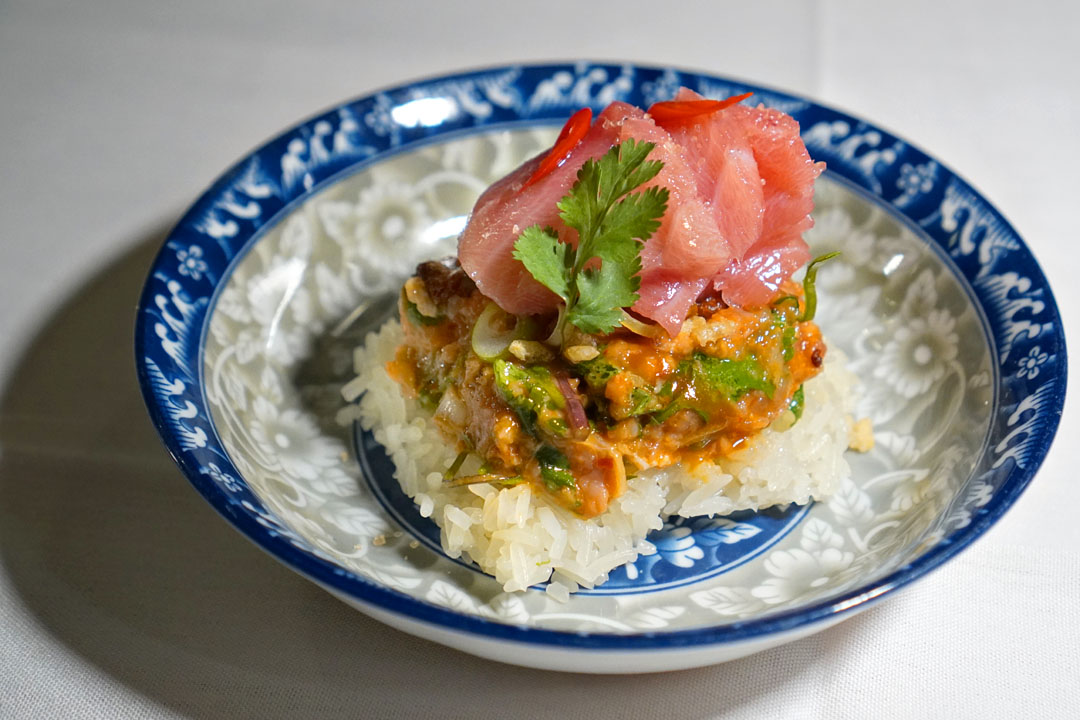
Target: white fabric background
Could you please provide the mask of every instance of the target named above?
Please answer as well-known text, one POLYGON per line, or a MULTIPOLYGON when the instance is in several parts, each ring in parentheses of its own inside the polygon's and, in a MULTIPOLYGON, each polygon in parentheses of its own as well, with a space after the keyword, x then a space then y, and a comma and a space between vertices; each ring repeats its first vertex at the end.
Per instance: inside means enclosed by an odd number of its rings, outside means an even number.
POLYGON ((675 2, 285 2, 0 1, 0 717, 462 717, 551 716, 551 706, 586 717, 756 718, 973 717, 1080 717, 1080 482, 1075 389, 1054 448, 1035 481, 1005 518, 971 549, 905 592, 822 634, 747 659, 711 668, 647 677, 586 677, 522 670, 473 658, 390 630, 343 605, 251 546, 194 493, 164 452, 147 420, 134 378, 131 345, 134 304, 152 254, 183 209, 228 164, 276 131, 328 105, 393 83, 453 69, 518 60, 587 57, 672 64, 743 77, 814 97, 892 128, 966 176, 1015 224, 1050 276, 1074 351, 1080 347, 1077 232, 1080 95, 1079 9, 1069 2, 675 2))

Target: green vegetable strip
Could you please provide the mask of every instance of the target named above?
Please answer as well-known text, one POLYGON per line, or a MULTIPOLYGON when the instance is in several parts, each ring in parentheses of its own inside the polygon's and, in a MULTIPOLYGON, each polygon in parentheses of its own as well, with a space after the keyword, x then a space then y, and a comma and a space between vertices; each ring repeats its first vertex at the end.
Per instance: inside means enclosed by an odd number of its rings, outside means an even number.
POLYGON ((460 469, 467 457, 469 453, 464 451, 459 453, 444 475, 444 480, 447 481, 452 480, 460 469))
POLYGON ((841 254, 837 251, 816 258, 808 265, 804 281, 805 309, 803 314, 798 318, 800 322, 807 322, 812 320, 816 312, 817 299, 815 286, 817 270, 817 266, 841 254))

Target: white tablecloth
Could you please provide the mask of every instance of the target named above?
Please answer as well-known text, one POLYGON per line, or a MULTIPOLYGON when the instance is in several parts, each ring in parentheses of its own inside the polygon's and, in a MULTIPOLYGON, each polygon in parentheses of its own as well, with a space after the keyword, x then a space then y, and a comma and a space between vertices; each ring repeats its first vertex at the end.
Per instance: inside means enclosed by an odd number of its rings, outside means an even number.
POLYGON ((706 669, 643 677, 582 677, 499 666, 393 631, 353 611, 251 546, 196 495, 170 461, 146 418, 134 379, 131 343, 135 300, 152 254, 179 213, 225 166, 274 132, 319 109, 388 84, 448 70, 510 61, 587 57, 671 64, 732 75, 805 94, 890 127, 967 176, 1009 217, 1043 264, 1058 297, 1072 348, 1080 348, 1076 166, 1080 163, 1080 5, 1062 2, 679 2, 365 2, 361 0, 149 3, 0 0, 0 604, 0 716, 21 718, 252 717, 553 717, 553 712, 586 717, 1080 717, 1080 481, 1080 428, 1074 390, 1055 445, 1035 481, 1005 518, 973 547, 912 588, 823 634, 743 660, 706 669))

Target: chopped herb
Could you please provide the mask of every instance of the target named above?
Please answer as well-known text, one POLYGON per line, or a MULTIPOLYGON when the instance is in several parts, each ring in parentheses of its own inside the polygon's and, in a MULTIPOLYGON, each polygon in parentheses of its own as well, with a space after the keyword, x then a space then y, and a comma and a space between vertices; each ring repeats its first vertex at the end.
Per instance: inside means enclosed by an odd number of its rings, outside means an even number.
POLYGON ((540 366, 525 367, 512 362, 496 359, 493 364, 496 386, 505 402, 515 411, 527 432, 535 437, 540 429, 550 434, 560 436, 567 434, 567 427, 561 413, 565 400, 547 368, 540 366))
POLYGON ((794 326, 785 324, 782 334, 782 352, 784 361, 790 361, 794 356, 794 343, 796 334, 796 330, 794 326))
POLYGON ((693 354, 693 363, 691 367, 691 381, 696 388, 721 395, 729 399, 734 400, 751 391, 758 390, 763 392, 771 398, 775 388, 760 363, 754 357, 746 357, 738 360, 716 358, 698 351, 693 354))
POLYGON ((789 408, 795 416, 796 420, 801 419, 804 408, 804 390, 802 385, 800 385, 793 395, 789 405, 789 408))
MULTIPOLYGON (((774 330, 779 330, 781 337, 782 356, 785 361, 790 361, 794 355, 794 342, 796 335, 796 329, 794 325, 788 322, 787 316, 779 310, 780 303, 789 299, 796 299, 792 296, 787 296, 776 302, 771 310, 772 320, 772 325, 774 330)), ((798 312, 797 304, 794 311, 798 312)))
POLYGON ((688 410, 697 415, 703 422, 708 423, 710 417, 708 413, 703 410, 685 402, 679 399, 674 400, 665 407, 651 416, 651 420, 657 424, 661 424, 681 410, 688 410))
POLYGON ((671 417, 680 410, 686 407, 678 400, 674 400, 658 412, 653 414, 651 418, 656 424, 661 424, 671 417))
POLYGON ((793 304, 795 311, 798 312, 799 308, 799 302, 797 297, 793 295, 786 295, 774 301, 772 306, 775 311, 779 311, 784 304, 793 304))
POLYGON ((631 406, 627 416, 636 416, 656 409, 656 396, 652 393, 645 389, 640 387, 635 387, 631 392, 631 406))
POLYGON ((619 372, 618 368, 605 360, 601 356, 591 360, 575 364, 575 369, 593 392, 602 392, 608 381, 619 372))
POLYGON ((487 483, 507 487, 511 487, 521 483, 525 479, 518 475, 512 476, 505 476, 497 474, 485 473, 474 474, 476 475, 458 477, 446 481, 449 487, 457 487, 469 485, 487 483))
POLYGON ((616 329, 623 317, 623 309, 637 302, 641 267, 640 252, 644 242, 657 230, 667 206, 668 192, 666 188, 653 187, 637 193, 632 191, 654 178, 663 166, 661 161, 645 161, 655 144, 629 139, 611 148, 600 160, 589 159, 581 168, 569 193, 558 202, 560 217, 569 228, 578 231, 577 247, 561 241, 555 229, 531 226, 520 235, 514 245, 514 257, 523 263, 533 277, 565 301, 555 335, 561 339, 563 325, 568 321, 587 333, 605 333, 616 329), (585 265, 595 258, 601 261, 599 267, 585 265))
POLYGON ((571 471, 569 461, 564 453, 549 445, 542 445, 537 451, 535 457, 540 467, 541 476, 545 484, 550 491, 556 491, 561 488, 576 488, 576 481, 571 471))

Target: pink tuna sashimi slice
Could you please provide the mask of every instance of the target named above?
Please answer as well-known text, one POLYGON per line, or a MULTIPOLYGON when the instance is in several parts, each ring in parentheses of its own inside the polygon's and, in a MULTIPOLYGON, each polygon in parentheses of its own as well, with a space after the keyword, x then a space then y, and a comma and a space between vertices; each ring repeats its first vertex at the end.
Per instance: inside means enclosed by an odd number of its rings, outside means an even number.
POLYGON ((620 122, 629 114, 643 114, 640 110, 624 103, 612 103, 596 120, 589 131, 564 162, 550 173, 527 187, 523 187, 546 156, 546 152, 530 160, 490 187, 481 195, 459 240, 458 255, 462 267, 475 282, 482 293, 508 312, 516 314, 537 314, 554 308, 560 300, 557 296, 533 278, 521 263, 513 257, 513 246, 521 232, 533 225, 554 227, 565 240, 565 228, 558 215, 557 203, 569 190, 575 181, 577 173, 586 160, 603 155, 616 141, 620 122))
POLYGON ((684 157, 684 150, 637 107, 615 102, 606 109, 562 165, 533 184, 525 186, 544 156, 533 159, 487 190, 478 201, 459 243, 459 261, 482 292, 512 314, 539 313, 555 308, 560 299, 537 282, 511 254, 518 236, 528 226, 554 227, 564 240, 577 241, 558 216, 557 202, 569 191, 583 162, 602 155, 612 146, 631 138, 656 144, 649 158, 663 161, 663 169, 648 185, 661 185, 669 190, 669 209, 660 227, 642 250, 641 298, 632 309, 662 324, 672 335, 676 334, 689 308, 709 279, 735 257, 718 229, 708 204, 700 199, 693 170, 684 157))
MULTIPOLYGON (((685 148, 695 168, 699 195, 710 207, 720 231, 731 245, 735 258, 741 258, 761 235, 765 204, 761 176, 745 130, 745 121, 737 115, 746 108, 735 106, 713 114, 681 121, 668 121, 665 127, 675 141, 685 148)), ((676 101, 701 100, 700 96, 683 88, 676 97, 676 101)))
MULTIPOLYGON (((757 305, 769 302, 779 284, 810 258, 801 234, 811 226, 813 181, 822 169, 811 161, 792 118, 771 109, 733 106, 706 116, 659 125, 639 109, 618 101, 607 107, 562 164, 530 185, 528 181, 546 156, 535 157, 483 193, 459 241, 459 261, 482 292, 512 314, 543 313, 556 307, 560 299, 534 279, 512 253, 519 234, 532 225, 555 227, 564 241, 576 242, 576 236, 559 220, 557 202, 569 191, 583 162, 603 155, 611 146, 630 138, 656 144, 650 158, 665 163, 659 175, 649 183, 669 189, 668 210, 657 232, 643 247, 640 298, 631 309, 676 335, 691 305, 711 281, 731 305, 757 305)), ((701 97, 684 88, 675 99, 694 101, 701 97)))
POLYGON ((648 185, 667 187, 669 194, 668 212, 656 233, 643 247, 640 298, 633 308, 636 312, 663 325, 672 335, 676 334, 693 301, 717 271, 729 264, 735 256, 728 241, 719 230, 708 202, 700 198, 695 170, 687 160, 685 151, 637 107, 614 102, 602 114, 561 166, 532 185, 525 186, 544 156, 534 158, 491 187, 480 197, 459 242, 459 261, 482 292, 512 314, 539 313, 555 308, 560 299, 533 279, 521 263, 512 257, 513 245, 524 228, 534 225, 554 227, 565 241, 577 241, 558 216, 557 202, 570 190, 580 166, 589 158, 598 158, 613 145, 631 138, 656 144, 649 158, 663 161, 663 169, 648 185))
MULTIPOLYGON (((695 122, 669 123, 668 129, 676 140, 697 153, 706 176, 698 185, 707 194, 710 180, 716 179, 712 193, 720 227, 725 228, 724 212, 728 213, 730 223, 743 230, 743 234, 727 233, 736 242, 751 238, 748 245, 739 244, 737 259, 720 270, 714 278, 714 286, 730 304, 744 306, 761 305, 770 300, 781 282, 809 260, 811 254, 801 234, 812 227, 813 182, 825 166, 812 161, 801 139, 797 121, 779 111, 738 105, 695 122), (759 219, 747 214, 756 204, 760 209, 759 219), (755 170, 758 178, 760 194, 753 190, 755 170), (747 150, 753 155, 753 169, 745 154, 747 150)), ((675 96, 678 101, 701 100, 701 96, 684 88, 675 96)))
POLYGON ((662 160, 664 165, 660 173, 642 188, 657 186, 666 187, 669 193, 668 209, 658 230, 645 244, 641 254, 642 266, 639 299, 632 308, 636 312, 661 324, 672 336, 676 335, 691 306, 716 270, 725 267, 736 256, 731 245, 718 226, 713 211, 700 195, 697 174, 684 148, 675 142, 671 136, 647 117, 628 117, 621 126, 618 142, 631 138, 656 144, 649 158, 662 160))

